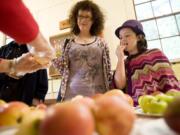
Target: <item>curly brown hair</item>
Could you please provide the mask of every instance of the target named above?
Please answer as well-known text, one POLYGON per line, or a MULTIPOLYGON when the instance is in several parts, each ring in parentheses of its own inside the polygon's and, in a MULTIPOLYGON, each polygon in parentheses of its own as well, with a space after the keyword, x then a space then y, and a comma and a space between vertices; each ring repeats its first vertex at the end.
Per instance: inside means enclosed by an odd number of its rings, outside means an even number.
POLYGON ((77 23, 77 19, 79 10, 88 11, 90 11, 92 14, 92 19, 93 23, 90 30, 90 34, 94 36, 94 35, 96 36, 100 34, 104 28, 104 16, 98 5, 89 0, 82 0, 84 1, 77 2, 71 10, 69 15, 69 19, 71 26, 71 32, 76 35, 78 35, 80 32, 80 30, 77 23))

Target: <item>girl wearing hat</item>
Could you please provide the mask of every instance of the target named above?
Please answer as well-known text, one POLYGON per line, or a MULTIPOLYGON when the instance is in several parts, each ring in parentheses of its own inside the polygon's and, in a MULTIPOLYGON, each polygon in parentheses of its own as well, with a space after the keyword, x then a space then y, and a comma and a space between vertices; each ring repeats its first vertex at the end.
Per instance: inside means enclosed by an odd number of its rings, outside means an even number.
POLYGON ((147 42, 145 38, 145 33, 143 32, 143 28, 141 23, 136 20, 129 20, 125 22, 124 23, 124 24, 116 29, 115 34, 120 40, 120 44, 117 48, 116 52, 118 59, 118 61, 114 77, 115 83, 117 88, 122 89, 126 88, 126 92, 130 95, 131 95, 136 106, 138 103, 138 97, 145 94, 150 94, 156 91, 166 92, 167 91, 171 89, 175 89, 180 90, 180 84, 175 76, 170 63, 167 57, 158 49, 154 49, 148 50, 147 47, 147 42), (127 56, 126 58, 124 57, 127 56))

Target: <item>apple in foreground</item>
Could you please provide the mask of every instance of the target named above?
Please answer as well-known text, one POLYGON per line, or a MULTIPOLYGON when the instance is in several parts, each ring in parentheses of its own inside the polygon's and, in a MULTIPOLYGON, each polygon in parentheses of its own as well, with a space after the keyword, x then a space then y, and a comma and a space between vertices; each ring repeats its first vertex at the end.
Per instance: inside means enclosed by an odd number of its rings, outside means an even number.
POLYGON ((127 94, 126 94, 121 90, 117 89, 113 89, 108 91, 103 95, 108 96, 117 96, 123 99, 132 106, 134 105, 134 101, 133 101, 132 97, 127 94))
POLYGON ((12 101, 14 102, 9 102, 9 103, 5 105, 0 108, 0 126, 12 126, 16 125, 20 123, 22 119, 22 117, 28 110, 29 112, 29 106, 22 102, 16 101, 12 101))
POLYGON ((85 106, 89 107, 90 110, 94 108, 95 106, 95 102, 92 98, 88 97, 84 97, 86 96, 82 97, 77 97, 76 99, 76 97, 71 100, 71 102, 80 103, 84 104, 85 106))
POLYGON ((144 113, 148 113, 149 111, 149 106, 152 100, 156 100, 156 98, 154 96, 150 95, 143 95, 139 97, 138 102, 144 113))
POLYGON ((174 101, 170 103, 167 108, 165 112, 164 111, 164 115, 165 121, 170 128, 176 132, 178 133, 176 134, 180 134, 180 96, 178 96, 173 100, 174 101))
POLYGON ((168 104, 166 103, 168 102, 161 100, 159 100, 156 98, 152 100, 151 101, 147 109, 148 111, 148 113, 153 114, 163 114, 166 109, 168 104))
POLYGON ((97 93, 90 98, 95 99, 96 99, 100 97, 100 96, 104 96, 103 95, 102 93, 97 93))
POLYGON ((167 94, 165 95, 176 96, 180 96, 180 90, 172 89, 171 89, 165 93, 167 94))
POLYGON ((158 100, 164 101, 168 104, 172 102, 174 98, 174 97, 169 95, 163 94, 159 94, 155 96, 158 100))
POLYGON ((95 100, 96 106, 93 111, 95 119, 96 125, 96 131, 101 135, 129 135, 133 126, 136 117, 133 108, 124 100, 123 99, 116 96, 103 96, 99 98, 98 98, 95 100))
POLYGON ((32 110, 28 110, 30 111, 23 115, 23 116, 21 124, 19 126, 18 130, 15 135, 39 135, 39 131, 41 122, 42 120, 45 116, 45 110, 41 109, 36 109, 32 110))
POLYGON ((141 96, 138 100, 139 103, 141 108, 142 108, 143 112, 153 114, 163 114, 163 113, 165 110, 168 104, 167 102, 170 102, 169 98, 166 102, 166 98, 164 98, 168 96, 161 94, 160 94, 155 96, 149 95, 145 95, 141 96))
POLYGON ((68 101, 67 102, 61 103, 59 103, 47 109, 47 113, 40 126, 40 135, 91 135, 93 134, 95 125, 94 124, 94 120, 93 116, 88 107, 81 103, 80 103, 68 101))
POLYGON ((104 94, 104 95, 111 96, 115 96, 124 97, 122 98, 126 99, 124 95, 124 92, 121 90, 117 89, 114 89, 110 90, 105 93, 104 94))
POLYGON ((6 104, 6 102, 4 100, 0 99, 0 106, 6 104))
POLYGON ((132 106, 134 106, 134 101, 132 97, 128 94, 124 94, 126 98, 126 101, 132 106))
POLYGON ((45 110, 47 109, 47 105, 43 104, 45 103, 41 103, 39 104, 35 107, 36 109, 45 110))

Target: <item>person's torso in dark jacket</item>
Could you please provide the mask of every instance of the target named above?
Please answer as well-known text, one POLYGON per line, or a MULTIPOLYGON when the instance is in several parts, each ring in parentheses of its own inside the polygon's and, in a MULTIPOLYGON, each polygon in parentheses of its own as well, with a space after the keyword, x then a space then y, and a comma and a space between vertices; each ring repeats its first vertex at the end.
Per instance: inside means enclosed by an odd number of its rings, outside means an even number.
MULTIPOLYGON (((48 87, 47 72, 46 70, 39 70, 39 71, 29 74, 27 74, 21 78, 17 80, 13 78, 10 77, 4 73, 0 73, 0 99, 2 99, 8 102, 10 101, 19 100, 17 101, 22 101, 30 105, 32 104, 32 100, 36 95, 38 88, 37 89, 39 79, 42 79, 43 77, 43 80, 41 80, 43 86, 42 86, 44 90, 40 91, 43 93, 38 95, 42 96, 40 97, 43 98, 47 92, 48 87)), ((11 59, 16 58, 20 56, 24 53, 27 53, 28 51, 27 46, 25 45, 19 45, 15 42, 13 41, 6 45, 1 47, 0 50, 0 58, 11 59)))

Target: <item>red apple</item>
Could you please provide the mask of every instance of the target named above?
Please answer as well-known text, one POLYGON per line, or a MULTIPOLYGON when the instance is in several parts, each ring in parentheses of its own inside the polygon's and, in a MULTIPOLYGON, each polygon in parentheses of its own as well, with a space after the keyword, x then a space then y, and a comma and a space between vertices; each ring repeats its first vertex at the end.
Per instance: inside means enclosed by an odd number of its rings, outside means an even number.
POLYGON ((116 96, 103 96, 97 99, 96 100, 96 108, 94 109, 94 113, 96 124, 96 128, 97 132, 101 135, 129 135, 133 126, 136 116, 132 107, 124 100, 123 99, 116 96))
POLYGON ((96 99, 103 95, 102 93, 97 93, 91 97, 92 99, 96 99))
POLYGON ((29 112, 29 106, 22 102, 14 101, 12 102, 11 102, 5 105, 0 108, 0 126, 10 126, 19 124, 21 122, 23 114, 27 112, 28 110, 29 112))
POLYGON ((74 98, 72 101, 72 102, 81 103, 85 105, 91 109, 94 108, 95 104, 95 102, 92 98, 88 97, 84 97, 80 98, 74 98))
POLYGON ((124 92, 121 90, 117 89, 113 89, 108 91, 104 94, 106 95, 111 96, 120 96, 124 97, 124 92))
POLYGON ((88 107, 81 103, 71 102, 63 102, 65 103, 60 103, 50 107, 50 108, 47 109, 47 113, 45 119, 42 121, 40 129, 40 135, 92 135, 94 131, 94 120, 92 115, 88 107))
POLYGON ((81 99, 85 96, 82 95, 77 95, 70 100, 72 101, 81 99))
POLYGON ((36 107, 36 109, 45 110, 47 109, 47 105, 46 105, 42 103, 38 104, 36 107))
POLYGON ((117 89, 113 89, 113 90, 108 91, 103 95, 108 96, 117 96, 123 99, 132 106, 133 106, 134 103, 132 98, 127 94, 126 94, 121 90, 117 89))
POLYGON ((134 102, 132 97, 130 95, 126 94, 124 94, 126 98, 126 101, 132 106, 134 106, 134 102))
POLYGON ((174 100, 172 101, 174 102, 169 103, 168 107, 167 108, 164 113, 164 117, 165 121, 169 127, 177 133, 177 135, 179 135, 180 133, 180 96, 176 96, 174 100))

